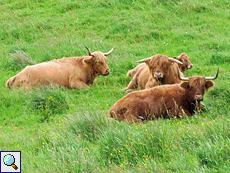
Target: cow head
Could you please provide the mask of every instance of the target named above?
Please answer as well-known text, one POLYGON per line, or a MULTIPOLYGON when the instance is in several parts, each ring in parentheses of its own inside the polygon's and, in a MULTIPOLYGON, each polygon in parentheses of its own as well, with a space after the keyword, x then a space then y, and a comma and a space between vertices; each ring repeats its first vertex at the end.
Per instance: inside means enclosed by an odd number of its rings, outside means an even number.
POLYGON ((152 57, 148 58, 138 61, 136 62, 145 62, 148 66, 153 77, 157 79, 158 80, 160 80, 164 78, 164 76, 168 74, 168 70, 170 67, 170 66, 174 64, 174 62, 181 64, 183 63, 173 58, 169 58, 168 56, 158 54, 152 57))
POLYGON ((219 66, 216 75, 213 77, 203 77, 197 76, 186 78, 184 78, 180 77, 179 69, 177 67, 178 75, 179 79, 187 82, 183 82, 179 85, 183 88, 187 90, 189 98, 187 99, 190 99, 192 101, 196 100, 197 101, 202 101, 205 91, 208 91, 212 86, 213 88, 214 84, 212 81, 209 80, 213 80, 217 78, 218 76, 219 70, 219 66))
POLYGON ((178 64, 179 67, 181 71, 186 71, 184 70, 190 69, 194 66, 193 65, 190 60, 190 58, 187 54, 183 53, 179 56, 178 57, 174 57, 174 59, 176 59, 182 62, 184 64, 178 64))
POLYGON ((115 47, 112 48, 109 52, 105 53, 99 52, 99 51, 91 53, 89 48, 87 47, 86 47, 88 51, 90 57, 89 58, 85 58, 84 61, 85 62, 92 65, 94 73, 97 75, 103 75, 105 76, 109 74, 110 72, 109 66, 108 65, 108 61, 106 57, 107 56, 111 54, 115 47))

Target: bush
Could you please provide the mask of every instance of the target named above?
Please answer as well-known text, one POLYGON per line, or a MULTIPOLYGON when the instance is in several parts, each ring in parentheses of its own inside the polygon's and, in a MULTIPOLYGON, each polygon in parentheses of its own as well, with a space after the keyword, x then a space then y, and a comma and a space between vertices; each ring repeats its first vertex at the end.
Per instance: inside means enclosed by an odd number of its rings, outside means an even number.
POLYGON ((40 112, 42 116, 42 121, 49 121, 51 115, 61 114, 65 113, 68 108, 69 108, 66 97, 60 90, 52 90, 52 88, 50 88, 46 87, 45 89, 43 88, 40 89, 32 92, 28 94, 30 94, 28 102, 28 109, 29 109, 40 112))
POLYGON ((16 50, 12 53, 11 53, 9 58, 10 60, 9 66, 10 65, 9 69, 13 71, 17 71, 22 69, 29 65, 31 65, 35 63, 32 60, 23 50, 19 49, 17 50, 16 50))

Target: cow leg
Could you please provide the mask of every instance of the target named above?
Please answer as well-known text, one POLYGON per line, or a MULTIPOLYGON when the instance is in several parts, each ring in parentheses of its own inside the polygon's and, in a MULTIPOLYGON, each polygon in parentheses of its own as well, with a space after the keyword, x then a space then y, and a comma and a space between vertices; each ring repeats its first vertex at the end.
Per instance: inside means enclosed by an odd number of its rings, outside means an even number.
POLYGON ((200 102, 196 101, 196 110, 197 114, 202 113, 203 113, 202 109, 201 108, 201 102, 199 101, 200 102))
POLYGON ((150 76, 147 83, 146 84, 145 89, 150 88, 151 88, 158 85, 158 83, 154 78, 153 80, 152 76, 150 76))
POLYGON ((112 118, 119 121, 126 121, 130 123, 134 123, 137 122, 137 111, 132 109, 122 108, 121 108, 117 110, 115 108, 115 111, 113 106, 109 112, 111 117, 112 118))
POLYGON ((125 88, 121 90, 130 91, 137 88, 137 80, 138 74, 135 74, 133 78, 130 82, 128 86, 125 88))
POLYGON ((132 112, 134 111, 130 112, 132 111, 126 111, 126 113, 124 115, 124 120, 130 123, 136 123, 138 120, 137 115, 138 117, 137 112, 138 111, 132 112))
POLYGON ((188 110, 184 110, 184 112, 189 118, 191 116, 190 112, 188 110))
POLYGON ((182 107, 177 107, 179 106, 175 105, 175 109, 171 110, 171 112, 169 112, 173 115, 171 116, 175 116, 179 118, 186 117, 186 116, 190 117, 191 115, 191 113, 187 110, 182 107))
MULTIPOLYGON (((31 88, 31 84, 32 80, 31 82, 30 77, 32 75, 25 73, 19 73, 19 74, 15 76, 15 81, 13 83, 13 87, 15 88, 20 87, 27 90, 29 89, 30 86, 31 88)), ((37 84, 37 81, 35 80, 32 82, 36 84, 34 86, 38 85, 37 84)))
POLYGON ((78 89, 87 88, 90 86, 85 83, 79 80, 77 81, 70 81, 70 85, 69 83, 70 87, 71 88, 78 89))

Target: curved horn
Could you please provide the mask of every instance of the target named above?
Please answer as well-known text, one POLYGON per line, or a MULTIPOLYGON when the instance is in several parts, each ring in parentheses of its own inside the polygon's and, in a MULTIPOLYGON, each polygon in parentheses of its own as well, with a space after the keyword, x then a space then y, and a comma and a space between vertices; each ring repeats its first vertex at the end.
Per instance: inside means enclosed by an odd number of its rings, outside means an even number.
POLYGON ((146 58, 135 62, 135 63, 144 62, 145 62, 151 59, 153 57, 148 57, 150 58, 146 58))
POLYGON ((115 45, 109 52, 105 53, 104 52, 104 56, 106 56, 110 55, 113 51, 115 47, 115 45))
POLYGON ((206 80, 213 80, 217 78, 218 76, 219 70, 219 66, 216 74, 214 77, 205 77, 206 80))
POLYGON ((180 64, 184 64, 182 62, 176 59, 172 58, 167 58, 170 60, 180 64))
POLYGON ((190 80, 187 78, 183 78, 180 76, 180 72, 178 66, 177 68, 178 76, 180 80, 186 81, 190 80))
POLYGON ((93 55, 90 50, 87 46, 85 46, 88 51, 89 56, 93 56, 93 55))

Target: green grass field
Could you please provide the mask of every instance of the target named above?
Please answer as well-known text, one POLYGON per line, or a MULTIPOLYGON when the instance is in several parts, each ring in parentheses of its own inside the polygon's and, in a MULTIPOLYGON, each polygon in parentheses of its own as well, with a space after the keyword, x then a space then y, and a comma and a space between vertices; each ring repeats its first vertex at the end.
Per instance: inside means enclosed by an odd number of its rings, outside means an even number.
POLYGON ((190 1, 162 0, 147 1, 117 0, 104 1, 100 0, 75 0, 62 1, 58 0, 0 0, 0 69, 1 73, 0 80, 0 151, 22 151, 22 172, 138 172, 179 172, 183 173, 198 172, 229 172, 230 168, 230 63, 230 0, 203 1, 199 0, 190 1), (203 76, 214 76, 218 67, 220 67, 219 77, 214 81, 215 86, 210 92, 206 93, 203 102, 206 106, 205 113, 182 119, 159 120, 136 124, 113 121, 109 119, 108 111, 115 102, 128 93, 119 90, 128 85, 130 78, 126 76, 127 71, 136 66, 135 61, 157 54, 163 54, 171 57, 180 55, 183 51, 190 57, 194 67, 183 74, 187 77, 196 75, 203 76), (116 45, 115 51, 108 57, 111 73, 107 76, 99 76, 95 81, 93 86, 88 89, 74 90, 58 88, 53 89, 46 87, 31 91, 18 90, 6 90, 5 85, 7 80, 29 65, 64 57, 89 55, 84 46, 89 46, 92 52, 97 51, 106 52, 116 45))

